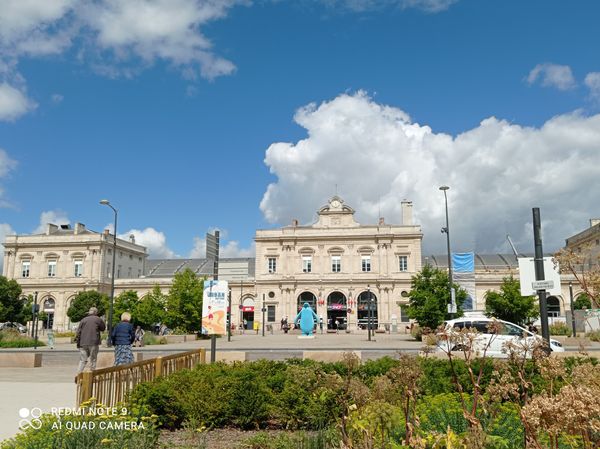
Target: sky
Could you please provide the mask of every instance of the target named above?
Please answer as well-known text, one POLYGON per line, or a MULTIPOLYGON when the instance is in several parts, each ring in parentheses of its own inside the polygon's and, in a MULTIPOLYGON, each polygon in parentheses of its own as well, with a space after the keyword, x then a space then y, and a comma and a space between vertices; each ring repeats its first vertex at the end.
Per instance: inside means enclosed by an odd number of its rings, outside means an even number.
POLYGON ((444 198, 438 186, 447 185, 453 251, 511 252, 505 236, 509 233, 520 252, 533 252, 531 207, 540 207, 545 251, 557 250, 567 237, 588 227, 588 219, 600 216, 597 194, 600 175, 600 3, 595 1, 417 0, 0 0, 0 236, 44 231, 45 223, 81 223, 98 232, 112 224, 112 211, 98 202, 106 197, 119 211, 118 235, 134 234, 153 257, 203 257, 205 232, 221 229, 223 256, 252 256, 255 230, 288 225, 293 218, 310 225, 317 211, 336 192, 355 212, 359 223, 376 223, 380 215, 389 223, 401 223, 400 202, 413 200, 415 221, 422 225, 424 253, 445 253, 444 198))

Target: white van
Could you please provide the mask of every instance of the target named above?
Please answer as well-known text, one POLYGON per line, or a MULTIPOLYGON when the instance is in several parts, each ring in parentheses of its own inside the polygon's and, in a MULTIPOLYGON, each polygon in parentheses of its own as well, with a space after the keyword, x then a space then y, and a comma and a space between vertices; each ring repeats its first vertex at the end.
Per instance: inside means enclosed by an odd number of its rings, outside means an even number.
MULTIPOLYGON (((541 339, 542 337, 527 330, 522 327, 510 322, 484 317, 463 317, 454 320, 450 320, 444 323, 446 330, 458 329, 461 330, 464 328, 477 330, 479 334, 475 342, 475 350, 481 353, 489 345, 485 355, 492 357, 508 357, 504 347, 505 343, 509 341, 518 342, 521 338, 532 339, 541 339), (489 329, 490 324, 494 321, 502 325, 499 334, 491 333, 489 329)), ((443 339, 439 339, 437 343, 437 350, 445 353, 449 349, 453 351, 462 349, 457 347, 449 348, 449 342, 443 339)), ((565 352, 562 344, 556 340, 550 339, 550 347, 553 352, 565 352)))

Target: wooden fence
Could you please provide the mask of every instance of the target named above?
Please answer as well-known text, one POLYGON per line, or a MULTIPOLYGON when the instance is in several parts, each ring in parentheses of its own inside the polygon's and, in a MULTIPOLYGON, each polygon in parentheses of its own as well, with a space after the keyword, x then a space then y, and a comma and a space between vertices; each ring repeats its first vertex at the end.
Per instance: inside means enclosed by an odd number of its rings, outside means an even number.
POLYGON ((76 377, 77 389, 77 406, 93 397, 103 406, 112 407, 125 400, 127 394, 139 383, 151 381, 157 377, 169 375, 174 372, 184 369, 190 369, 206 361, 206 350, 201 348, 196 350, 164 356, 123 365, 83 372, 76 377))

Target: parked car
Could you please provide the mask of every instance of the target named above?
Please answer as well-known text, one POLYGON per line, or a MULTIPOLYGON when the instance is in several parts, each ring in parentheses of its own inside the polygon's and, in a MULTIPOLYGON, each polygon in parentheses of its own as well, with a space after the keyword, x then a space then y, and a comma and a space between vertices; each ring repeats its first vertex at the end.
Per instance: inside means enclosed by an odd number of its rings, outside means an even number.
MULTIPOLYGON (((541 336, 533 333, 516 324, 501 320, 497 320, 486 317, 464 317, 459 319, 450 320, 445 323, 445 329, 450 332, 466 328, 475 330, 479 333, 475 341, 475 350, 482 353, 487 346, 486 355, 492 357, 507 357, 507 352, 505 348, 505 344, 510 341, 517 343, 524 338, 529 340, 533 340, 537 339, 541 341, 541 336), (500 330, 497 334, 490 331, 490 324, 494 322, 501 323, 500 330)), ((438 339, 437 346, 438 351, 447 352, 449 344, 453 344, 452 351, 463 350, 455 342, 451 342, 447 339, 443 337, 438 339)), ((554 339, 550 339, 550 349, 555 352, 565 352, 562 344, 554 339)))
POLYGON ((6 322, 4 323, 0 323, 0 330, 7 330, 12 329, 24 334, 27 334, 27 327, 19 323, 13 322, 6 322))

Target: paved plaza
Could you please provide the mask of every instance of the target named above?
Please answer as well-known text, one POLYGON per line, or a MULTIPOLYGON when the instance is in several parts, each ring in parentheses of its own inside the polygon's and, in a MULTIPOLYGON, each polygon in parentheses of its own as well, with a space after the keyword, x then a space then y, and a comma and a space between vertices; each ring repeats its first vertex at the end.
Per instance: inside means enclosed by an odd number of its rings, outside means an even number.
MULTIPOLYGON (((30 408, 37 407, 47 412, 53 407, 75 407, 76 387, 74 381, 78 359, 78 352, 74 344, 61 344, 52 349, 44 347, 38 349, 43 355, 42 368, 0 368, 0 441, 14 435, 18 431, 19 411, 22 407, 30 408)), ((247 330, 244 335, 233 334, 230 342, 224 337, 217 339, 217 351, 246 351, 248 360, 256 360, 261 358, 282 360, 293 357, 302 357, 303 350, 330 351, 359 350, 364 360, 387 356, 396 356, 399 352, 417 354, 423 344, 413 340, 409 334, 375 334, 369 342, 366 332, 316 334, 314 339, 299 339, 297 333, 285 334, 276 329, 273 334, 267 332, 264 336, 247 330)), ((142 352, 145 360, 159 355, 201 348, 210 349, 210 340, 199 340, 190 342, 135 348, 135 352, 142 352)), ((600 353, 600 343, 592 343, 587 349, 591 354, 600 353)), ((14 349, 1 352, 27 352, 33 349, 14 349)), ((567 351, 577 352, 579 348, 574 346, 566 346, 567 351)), ((113 352, 108 348, 102 348, 100 352, 113 352)))

